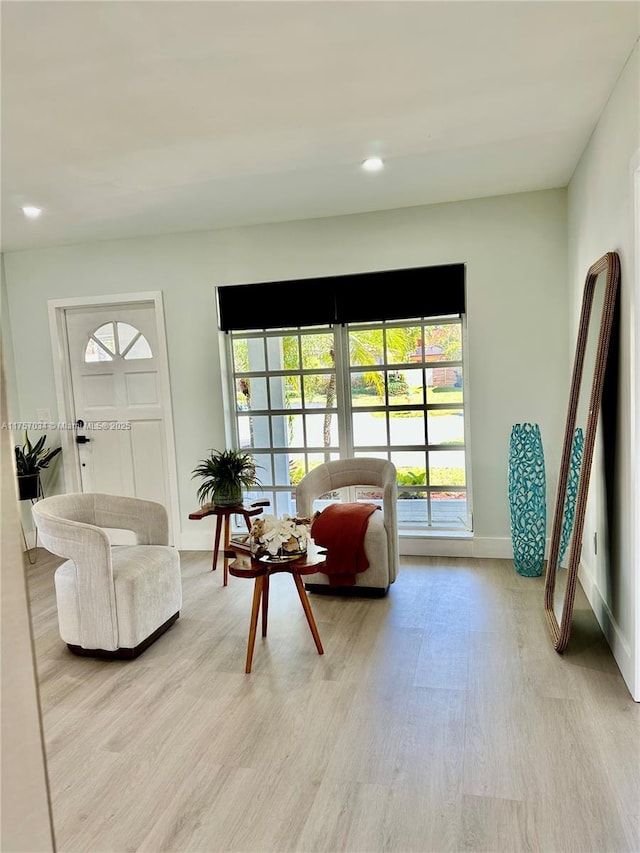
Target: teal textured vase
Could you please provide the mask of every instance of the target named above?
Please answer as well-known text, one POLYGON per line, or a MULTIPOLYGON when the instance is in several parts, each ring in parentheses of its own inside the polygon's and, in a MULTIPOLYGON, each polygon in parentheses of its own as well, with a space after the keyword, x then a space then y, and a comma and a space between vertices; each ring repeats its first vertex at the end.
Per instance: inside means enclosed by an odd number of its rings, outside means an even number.
POLYGON ((530 423, 522 423, 513 425, 510 438, 508 487, 511 524, 511 534, 515 569, 520 575, 531 577, 542 575, 544 566, 544 555, 546 535, 546 480, 543 447, 539 425, 530 423))

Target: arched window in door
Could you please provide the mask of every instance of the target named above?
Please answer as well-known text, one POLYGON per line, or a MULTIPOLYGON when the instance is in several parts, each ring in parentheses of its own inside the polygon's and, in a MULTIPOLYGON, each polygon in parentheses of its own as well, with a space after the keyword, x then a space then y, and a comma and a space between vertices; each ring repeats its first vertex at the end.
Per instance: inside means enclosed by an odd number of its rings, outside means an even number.
POLYGON ((90 336, 85 351, 84 359, 85 363, 111 361, 116 357, 120 357, 126 360, 147 359, 154 357, 151 348, 145 336, 136 328, 130 324, 118 321, 105 323, 96 329, 90 336))

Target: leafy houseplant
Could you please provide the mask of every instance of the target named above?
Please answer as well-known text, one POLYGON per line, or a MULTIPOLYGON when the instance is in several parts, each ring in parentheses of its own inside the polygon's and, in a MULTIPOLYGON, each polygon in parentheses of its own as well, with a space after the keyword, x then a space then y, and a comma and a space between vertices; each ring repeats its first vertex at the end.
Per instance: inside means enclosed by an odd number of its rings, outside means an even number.
POLYGON ((25 432, 25 444, 15 446, 16 469, 19 489, 19 500, 35 499, 40 494, 40 472, 48 467, 50 463, 61 451, 61 447, 50 449, 45 446, 47 436, 43 435, 32 445, 27 432, 25 432))
POLYGON ((199 461, 197 466, 192 473, 192 479, 200 476, 203 480, 197 491, 197 497, 202 505, 210 501, 216 506, 234 506, 242 503, 242 487, 250 488, 255 485, 261 485, 256 473, 256 464, 251 454, 240 450, 229 449, 221 451, 212 450, 208 457, 199 461))

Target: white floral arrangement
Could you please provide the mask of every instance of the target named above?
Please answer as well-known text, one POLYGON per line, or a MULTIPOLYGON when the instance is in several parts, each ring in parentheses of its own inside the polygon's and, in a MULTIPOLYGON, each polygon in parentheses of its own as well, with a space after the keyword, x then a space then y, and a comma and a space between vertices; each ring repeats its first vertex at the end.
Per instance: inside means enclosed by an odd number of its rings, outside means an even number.
POLYGON ((273 515, 265 515, 254 520, 250 533, 250 546, 254 556, 268 555, 275 559, 279 558, 283 559, 306 553, 309 539, 309 528, 305 521, 288 515, 278 518, 273 515))

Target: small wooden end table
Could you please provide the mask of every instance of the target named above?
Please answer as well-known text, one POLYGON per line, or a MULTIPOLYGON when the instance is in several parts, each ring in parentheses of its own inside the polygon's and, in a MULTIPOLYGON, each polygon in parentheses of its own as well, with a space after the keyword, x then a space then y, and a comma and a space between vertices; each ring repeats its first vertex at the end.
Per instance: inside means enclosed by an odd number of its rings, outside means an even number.
POLYGON ((312 635, 319 655, 323 655, 324 651, 308 598, 301 577, 321 570, 326 565, 326 552, 310 545, 307 554, 294 560, 270 562, 254 558, 246 546, 232 544, 231 548, 225 552, 232 561, 229 566, 229 572, 236 577, 255 579, 246 661, 245 674, 251 672, 257 625, 258 615, 262 604, 262 636, 267 637, 267 628, 269 593, 269 580, 271 575, 284 572, 291 574, 294 581, 312 635))
POLYGON ((189 520, 198 520, 212 515, 216 516, 216 525, 212 564, 212 571, 216 570, 222 528, 224 525, 224 537, 223 550, 225 554, 223 561, 223 585, 228 586, 228 563, 229 559, 225 552, 229 549, 231 535, 230 524, 232 515, 243 515, 248 530, 251 529, 251 518, 262 513, 263 508, 270 505, 269 499, 253 502, 248 508, 242 504, 225 507, 218 507, 210 503, 203 506, 198 510, 189 514, 189 520))

